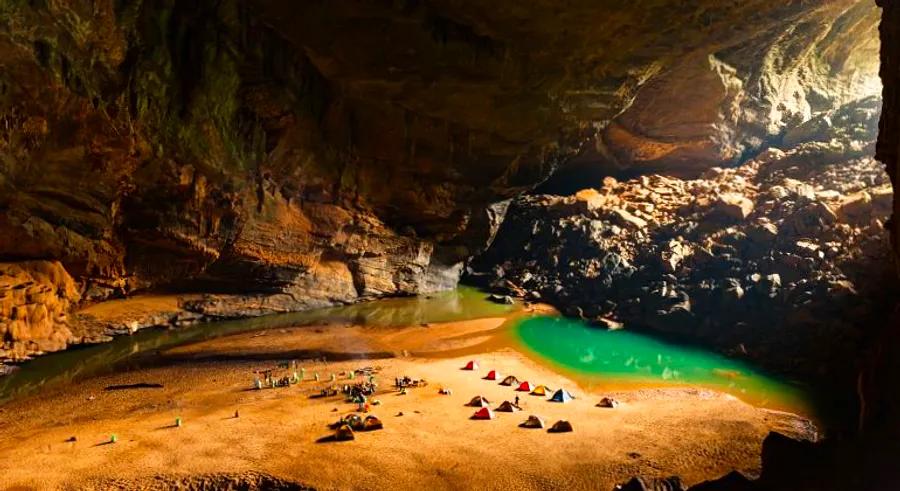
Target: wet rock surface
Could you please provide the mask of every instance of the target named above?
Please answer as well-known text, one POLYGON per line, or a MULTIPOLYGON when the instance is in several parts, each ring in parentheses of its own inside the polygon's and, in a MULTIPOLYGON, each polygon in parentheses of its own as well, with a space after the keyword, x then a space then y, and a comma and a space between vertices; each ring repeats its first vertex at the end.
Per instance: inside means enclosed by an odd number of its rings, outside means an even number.
MULTIPOLYGON (((884 225, 892 209, 892 190, 880 163, 862 155, 871 150, 877 112, 865 110, 864 132, 820 129, 806 141, 786 150, 770 149, 737 168, 711 168, 700 179, 685 180, 653 174, 623 182, 608 177, 595 189, 585 189, 571 197, 536 195, 515 199, 495 240, 487 252, 472 263, 472 277, 499 292, 552 303, 567 314, 593 320, 604 326, 624 323, 714 345, 725 351, 789 373, 819 376, 828 367, 847 366, 865 325, 880 321, 879 299, 885 298, 890 273, 882 268, 890 255, 884 225)), ((841 110, 849 113, 872 106, 866 99, 841 110)))

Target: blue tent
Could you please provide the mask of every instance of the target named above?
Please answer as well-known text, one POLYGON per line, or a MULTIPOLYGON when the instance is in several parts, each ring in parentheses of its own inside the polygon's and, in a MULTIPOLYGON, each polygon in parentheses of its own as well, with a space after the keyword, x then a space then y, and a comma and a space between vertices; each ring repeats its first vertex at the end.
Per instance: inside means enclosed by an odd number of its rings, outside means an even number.
POLYGON ((553 395, 550 401, 554 402, 558 402, 565 403, 570 401, 575 398, 569 393, 563 389, 558 389, 553 395))

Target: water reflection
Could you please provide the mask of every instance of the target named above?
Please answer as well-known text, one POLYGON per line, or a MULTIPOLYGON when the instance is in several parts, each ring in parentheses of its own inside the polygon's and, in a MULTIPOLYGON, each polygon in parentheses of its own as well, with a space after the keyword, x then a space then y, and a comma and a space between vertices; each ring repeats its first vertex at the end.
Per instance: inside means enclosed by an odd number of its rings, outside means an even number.
POLYGON ((126 363, 130 364, 151 359, 156 352, 180 345, 248 331, 283 328, 292 326, 327 323, 351 323, 369 326, 400 326, 453 321, 506 315, 519 309, 519 305, 501 305, 488 301, 485 294, 471 287, 461 287, 456 290, 425 296, 385 299, 339 307, 237 320, 208 323, 177 329, 147 329, 130 336, 117 337, 111 342, 96 345, 75 347, 69 350, 39 357, 22 365, 21 369, 0 378, 0 403, 50 385, 65 383, 113 371, 126 363))

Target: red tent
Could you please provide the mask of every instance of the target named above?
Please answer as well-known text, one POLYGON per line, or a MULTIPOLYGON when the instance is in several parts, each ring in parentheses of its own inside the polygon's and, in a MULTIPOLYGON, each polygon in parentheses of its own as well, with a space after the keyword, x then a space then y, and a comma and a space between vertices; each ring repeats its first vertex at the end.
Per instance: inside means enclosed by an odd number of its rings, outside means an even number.
POLYGON ((525 381, 526 382, 522 382, 516 390, 519 391, 530 392, 534 390, 534 386, 529 382, 525 381))
POLYGON ((483 407, 476 411, 472 417, 472 419, 485 420, 490 420, 495 418, 493 411, 487 407, 483 407))
POLYGON ((497 380, 500 376, 500 374, 495 370, 491 370, 484 379, 489 380, 497 380))
POLYGON ((464 368, 466 370, 475 370, 479 368, 477 362, 473 360, 468 362, 464 368))

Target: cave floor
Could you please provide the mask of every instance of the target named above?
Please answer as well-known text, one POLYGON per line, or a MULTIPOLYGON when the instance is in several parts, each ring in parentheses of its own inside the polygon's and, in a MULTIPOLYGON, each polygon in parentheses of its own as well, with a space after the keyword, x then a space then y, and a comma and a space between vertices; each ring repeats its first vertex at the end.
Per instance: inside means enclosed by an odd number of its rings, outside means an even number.
POLYGON ((323 325, 242 333, 162 351, 155 365, 49 389, 0 406, 0 489, 130 489, 159 487, 160 478, 262 472, 314 488, 336 489, 608 489, 634 475, 655 476, 679 475, 689 484, 718 477, 734 469, 753 475, 759 468, 762 439, 772 430, 795 435, 802 422, 798 416, 756 408, 731 396, 711 391, 686 388, 616 390, 602 393, 578 387, 575 382, 513 350, 484 342, 505 320, 501 317, 432 324, 384 332, 351 325, 323 325), (328 425, 356 408, 339 397, 309 398, 328 383, 329 376, 366 366, 378 367, 380 405, 371 408, 384 422, 384 430, 356 434, 354 442, 317 442, 332 433, 328 425), (286 388, 252 390, 254 370, 274 367, 277 360, 298 354, 294 346, 329 353, 330 363, 301 360, 307 380, 286 388), (565 387, 578 397, 568 404, 557 404, 480 378, 490 369, 554 388, 565 387), (470 420, 474 409, 464 405, 475 395, 487 396, 493 408, 519 394, 524 412, 498 413, 495 421, 470 420), (549 425, 562 418, 571 422, 575 432, 556 434, 517 426, 530 414, 542 416, 549 425), (429 385, 402 395, 389 388, 396 376, 428 379, 429 385), (103 390, 108 386, 142 383, 163 384, 162 388, 103 390), (611 396, 623 403, 615 410, 595 407, 602 396, 611 396), (480 360, 481 371, 460 370, 471 357, 480 360), (395 346, 395 352, 378 356, 383 345, 395 346), (439 387, 452 388, 452 395, 439 395, 439 387), (323 377, 320 383, 312 381, 314 371, 323 377), (408 347, 415 354, 401 356, 408 347), (115 434, 117 443, 105 443, 115 434))

